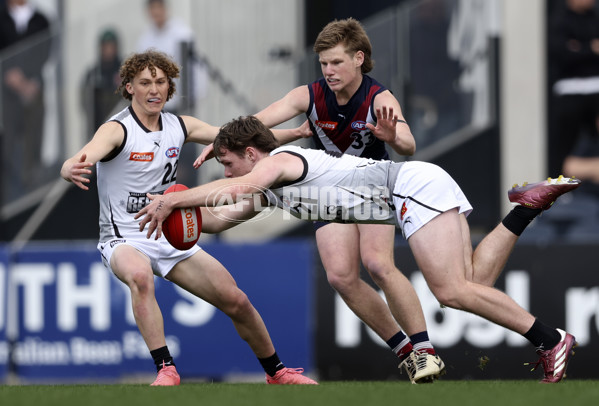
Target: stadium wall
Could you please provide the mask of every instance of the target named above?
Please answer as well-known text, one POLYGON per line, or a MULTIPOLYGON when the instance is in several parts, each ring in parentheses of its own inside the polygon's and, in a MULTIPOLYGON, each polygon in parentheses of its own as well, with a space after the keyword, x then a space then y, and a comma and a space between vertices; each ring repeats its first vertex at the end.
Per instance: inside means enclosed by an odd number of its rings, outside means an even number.
MULTIPOLYGON (((0 382, 105 382, 150 381, 153 374, 152 362, 131 314, 128 291, 103 266, 93 244, 65 242, 31 245, 17 253, 11 253, 8 246, 0 246, 0 356, 0 382), (7 327, 17 320, 18 333, 12 366, 9 361, 11 342, 7 338, 7 327), (17 313, 8 303, 11 292, 16 293, 17 313)), ((260 312, 271 334, 279 355, 288 366, 305 368, 308 373, 322 380, 405 380, 397 368, 397 360, 384 343, 359 321, 327 284, 312 238, 261 244, 206 243, 202 247, 224 263, 260 312)), ((497 285, 547 323, 567 329, 577 337, 579 345, 568 372, 568 378, 597 380, 599 373, 593 366, 599 361, 599 353, 593 349, 599 344, 599 275, 596 271, 599 255, 598 244, 546 244, 518 243, 497 285)), ((523 363, 537 361, 533 348, 521 337, 466 313, 440 307, 428 289, 405 243, 398 240, 395 253, 397 263, 414 284, 422 303, 431 338, 447 365, 447 379, 537 379, 541 372, 532 373, 523 363)), ((238 336, 228 318, 211 306, 192 297, 168 282, 157 278, 157 295, 165 318, 167 340, 184 380, 263 380, 262 370, 250 350, 238 336)))
MULTIPOLYGON (((10 254, 7 245, 0 248, 0 357, 0 381, 9 378, 20 383, 39 382, 112 382, 151 379, 155 372, 146 346, 136 327, 131 308, 129 291, 102 265, 96 246, 77 243, 32 245, 17 253, 10 254), (5 340, 8 327, 16 319, 19 335, 10 334, 5 340), (16 309, 8 305, 10 291, 16 294, 16 309), (16 338, 11 365, 9 357, 12 338, 16 338)), ((314 256, 312 244, 305 241, 288 241, 259 246, 245 245, 207 244, 202 247, 220 260, 231 272, 239 285, 248 295, 269 328, 278 353, 288 366, 301 366, 313 372, 312 333, 311 262, 314 256)), ((163 314, 168 345, 183 379, 228 380, 246 379, 255 375, 263 380, 263 372, 255 356, 237 334, 229 318, 215 308, 163 279, 156 278, 156 293, 163 314)))
MULTIPOLYGON (((597 244, 519 244, 515 248, 496 286, 505 291, 522 306, 550 325, 565 329, 576 336, 579 345, 568 369, 568 377, 578 379, 596 379, 599 375, 595 366, 599 360, 599 353, 595 350, 599 342, 599 276, 597 269, 599 252, 597 244)), ((542 375, 542 366, 532 374, 525 362, 536 362, 538 358, 528 341, 516 334, 471 314, 447 308, 442 308, 429 290, 407 246, 401 243, 395 250, 396 262, 413 284, 420 298, 432 342, 448 367, 446 379, 539 379, 542 375)), ((316 366, 321 380, 380 380, 403 379, 398 369, 393 367, 399 364, 384 342, 358 321, 337 296, 333 295, 322 275, 317 284, 317 308, 321 310, 317 318, 315 345, 316 366)), ((324 275, 321 267, 315 274, 324 275)))

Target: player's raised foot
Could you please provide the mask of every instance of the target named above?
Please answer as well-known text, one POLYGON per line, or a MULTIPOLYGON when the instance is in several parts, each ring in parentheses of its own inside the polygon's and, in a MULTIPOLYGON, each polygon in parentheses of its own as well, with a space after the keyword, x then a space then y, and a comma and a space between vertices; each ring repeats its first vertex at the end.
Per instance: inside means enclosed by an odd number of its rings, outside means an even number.
POLYGON ((574 353, 573 349, 577 344, 574 336, 560 329, 557 329, 561 336, 560 342, 553 348, 549 350, 537 350, 537 354, 539 354, 540 358, 536 363, 527 363, 524 365, 534 365, 533 371, 537 369, 539 365, 542 365, 544 369, 544 378, 539 382, 544 383, 556 383, 561 381, 565 376, 567 365, 571 357, 574 353))
POLYGON ((149 386, 176 386, 180 385, 180 377, 174 365, 168 366, 163 366, 158 373, 157 377, 153 383, 149 386))
POLYGON ((567 178, 561 175, 557 178, 549 178, 544 181, 530 184, 526 182, 521 186, 516 183, 508 192, 508 197, 510 202, 530 208, 548 210, 558 197, 576 188, 580 185, 581 181, 573 177, 567 178))
POLYGON ((413 350, 399 365, 399 368, 406 371, 410 380, 414 384, 431 383, 445 373, 445 364, 438 355, 434 355, 424 351, 413 350))
POLYGON ((300 384, 318 385, 317 382, 303 375, 303 368, 284 368, 280 370, 272 377, 266 374, 266 384, 283 384, 302 385, 300 384))

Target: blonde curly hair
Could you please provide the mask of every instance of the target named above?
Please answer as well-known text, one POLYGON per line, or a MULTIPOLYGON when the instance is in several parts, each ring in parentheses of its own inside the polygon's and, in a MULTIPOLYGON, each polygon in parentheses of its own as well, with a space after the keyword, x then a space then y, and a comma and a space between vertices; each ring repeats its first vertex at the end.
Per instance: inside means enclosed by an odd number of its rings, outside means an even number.
POLYGON ((116 93, 120 93, 126 100, 132 100, 132 95, 126 90, 126 85, 132 81, 134 77, 145 69, 149 68, 153 77, 156 75, 156 68, 161 69, 167 77, 169 86, 167 101, 171 99, 176 90, 174 79, 179 77, 180 68, 172 59, 162 52, 151 49, 141 53, 134 53, 125 60, 121 66, 119 73, 121 80, 119 87, 117 88, 116 93))

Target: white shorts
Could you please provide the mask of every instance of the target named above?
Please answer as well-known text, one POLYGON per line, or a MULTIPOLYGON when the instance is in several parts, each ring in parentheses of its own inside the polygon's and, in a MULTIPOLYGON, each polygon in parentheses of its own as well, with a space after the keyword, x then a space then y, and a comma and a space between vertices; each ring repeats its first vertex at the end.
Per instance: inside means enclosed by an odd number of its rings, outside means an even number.
POLYGON ((467 217, 473 209, 461 189, 452 177, 444 170, 438 166, 430 163, 415 161, 404 162, 399 171, 393 192, 393 201, 396 208, 397 222, 406 240, 415 232, 438 215, 454 208, 458 208, 459 213, 464 213, 467 217))
POLYGON ((155 275, 160 276, 164 278, 177 263, 185 259, 190 257, 200 250, 200 247, 196 245, 185 251, 174 249, 163 235, 159 240, 148 239, 144 237, 137 238, 117 238, 98 243, 97 247, 101 254, 103 263, 106 267, 114 273, 110 265, 110 260, 112 255, 117 247, 122 244, 126 244, 138 250, 150 259, 151 267, 155 275))

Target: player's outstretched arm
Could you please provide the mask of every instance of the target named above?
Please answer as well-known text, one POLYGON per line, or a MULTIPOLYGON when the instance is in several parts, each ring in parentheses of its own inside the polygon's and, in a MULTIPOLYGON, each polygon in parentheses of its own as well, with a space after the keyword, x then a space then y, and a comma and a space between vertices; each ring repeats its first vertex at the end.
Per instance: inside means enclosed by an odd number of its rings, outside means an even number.
POLYGON ((190 116, 181 116, 186 128, 187 132, 187 137, 186 142, 193 142, 205 145, 207 145, 213 142, 219 130, 219 127, 214 126, 200 120, 194 117, 190 116))
POLYGON ((135 220, 141 219, 139 229, 142 233, 147 225, 146 237, 150 238, 155 232, 155 240, 162 236, 162 224, 175 208, 200 207, 202 211, 202 215, 207 214, 205 222, 203 218, 202 231, 209 233, 216 233, 232 227, 238 223, 253 217, 252 206, 243 202, 246 198, 260 192, 264 188, 255 184, 244 182, 242 178, 220 179, 194 188, 162 195, 146 194, 150 202, 134 216, 135 220), (215 210, 211 213, 207 213, 206 210, 212 210, 221 201, 234 207, 215 210), (219 218, 216 214, 220 211, 225 217, 219 218), (226 223, 227 218, 232 220, 234 224, 226 223))
MULTIPOLYGON (((274 102, 254 116, 264 123, 267 127, 272 128, 293 118, 306 112, 309 106, 310 99, 309 90, 307 85, 303 85, 293 89, 282 98, 274 102)), ((273 133, 277 139, 282 145, 298 139, 313 136, 306 122, 296 129, 286 130, 274 129, 273 133)))
MULTIPOLYGON (((226 205, 215 207, 201 207, 202 217, 202 233, 216 234, 234 227, 256 216, 260 212, 255 208, 254 199, 247 199, 232 205, 226 205)), ((260 207, 264 207, 263 203, 260 207)))
POLYGON ((61 177, 67 181, 73 183, 80 188, 84 190, 90 190, 87 185, 90 181, 88 177, 92 173, 91 169, 95 164, 121 145, 124 139, 124 131, 120 124, 116 122, 108 122, 99 127, 99 128, 90 142, 86 145, 76 154, 64 162, 60 172, 61 177))
POLYGON ((300 126, 292 129, 271 129, 275 137, 280 144, 285 144, 297 140, 301 138, 308 138, 314 136, 307 120, 306 120, 300 126))
POLYGON ((135 219, 141 219, 139 228, 141 232, 148 224, 147 239, 156 231, 156 239, 162 235, 162 224, 174 208, 197 207, 213 207, 221 203, 230 204, 240 203, 256 194, 262 194, 264 190, 274 184, 298 179, 302 174, 304 170, 303 160, 294 155, 286 153, 282 153, 272 156, 268 156, 261 158, 250 172, 245 175, 235 178, 220 179, 189 189, 164 195, 158 195, 146 194, 151 202, 135 215, 135 219))

